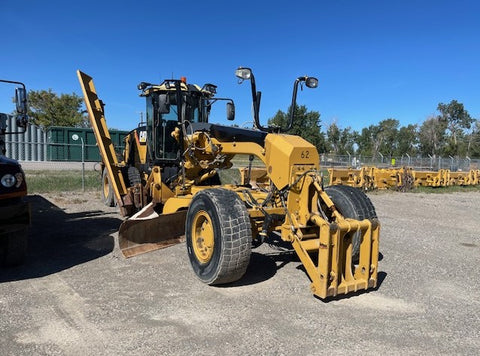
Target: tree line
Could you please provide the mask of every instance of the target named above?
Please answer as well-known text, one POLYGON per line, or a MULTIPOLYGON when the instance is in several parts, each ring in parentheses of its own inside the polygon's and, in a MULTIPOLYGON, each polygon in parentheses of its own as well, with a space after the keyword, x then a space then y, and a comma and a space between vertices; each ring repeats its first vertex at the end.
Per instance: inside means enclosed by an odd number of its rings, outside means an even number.
MULTIPOLYGON (((449 103, 439 103, 437 107, 437 114, 431 115, 421 125, 413 124, 401 126, 399 120, 392 118, 388 118, 357 131, 349 127, 341 128, 334 122, 327 126, 325 133, 321 129, 320 113, 315 111, 308 111, 305 106, 297 106, 295 111, 293 127, 291 133, 301 136, 315 145, 320 153, 331 153, 340 155, 357 154, 376 158, 380 156, 391 157, 399 157, 403 155, 441 157, 455 156, 476 158, 480 158, 480 120, 472 118, 462 103, 453 100, 449 103)), ((274 117, 269 120, 269 125, 285 127, 291 108, 286 113, 279 110, 274 117)))
MULTIPOLYGON (((454 156, 480 158, 480 120, 472 118, 462 103, 454 99, 449 103, 439 103, 437 107, 437 113, 428 117, 421 125, 411 124, 402 127, 396 118, 388 118, 357 131, 349 127, 342 128, 334 122, 328 125, 323 132, 319 111, 310 111, 304 106, 296 106, 292 129, 289 133, 301 136, 316 146, 320 153, 332 153, 340 155, 356 154, 375 157, 382 155, 386 157, 399 157, 403 155, 442 157, 454 156)), ((56 126, 89 127, 89 121, 82 109, 83 98, 74 93, 58 95, 50 89, 37 91, 30 90, 28 94, 29 102, 29 114, 32 123, 46 127, 56 126)), ((270 126, 286 127, 290 113, 291 108, 286 112, 279 110, 268 122, 270 126)))

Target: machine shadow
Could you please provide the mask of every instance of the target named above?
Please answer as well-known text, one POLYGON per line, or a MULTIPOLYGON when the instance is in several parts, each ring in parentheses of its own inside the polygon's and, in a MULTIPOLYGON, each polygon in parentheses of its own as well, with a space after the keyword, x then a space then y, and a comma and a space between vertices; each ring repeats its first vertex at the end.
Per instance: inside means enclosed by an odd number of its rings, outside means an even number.
POLYGON ((31 203, 32 220, 29 232, 29 241, 28 252, 24 264, 14 267, 0 269, 0 283, 3 282, 35 278, 49 275, 109 254, 114 249, 114 240, 110 235, 118 230, 122 220, 118 218, 109 216, 104 211, 89 211, 69 214, 40 195, 31 195, 26 198, 31 203))
MULTIPOLYGON (((250 263, 244 276, 238 281, 228 284, 216 286, 222 288, 235 287, 251 285, 265 281, 275 276, 276 272, 289 263, 300 263, 296 268, 305 273, 306 282, 309 280, 308 274, 294 250, 288 250, 286 251, 267 253, 252 252, 251 256, 250 263)), ((379 271, 377 277, 377 286, 371 289, 350 293, 346 295, 341 295, 334 297, 329 297, 325 299, 316 298, 322 302, 326 302, 345 299, 378 290, 387 276, 387 272, 379 271)), ((379 260, 383 260, 383 254, 379 253, 379 260)))
POLYGON ((275 276, 276 272, 289 263, 294 262, 300 262, 295 252, 293 250, 289 251, 285 251, 270 253, 266 253, 252 252, 249 265, 245 274, 241 279, 235 282, 218 286, 221 287, 235 287, 251 285, 263 282, 275 276))

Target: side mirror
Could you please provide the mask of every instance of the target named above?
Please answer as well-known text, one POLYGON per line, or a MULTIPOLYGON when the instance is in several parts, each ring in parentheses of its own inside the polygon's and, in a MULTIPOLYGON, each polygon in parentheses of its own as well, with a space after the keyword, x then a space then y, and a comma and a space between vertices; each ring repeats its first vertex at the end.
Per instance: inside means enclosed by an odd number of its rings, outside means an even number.
POLYGON ((158 103, 158 112, 161 114, 167 114, 170 112, 170 108, 169 99, 167 94, 160 94, 158 97, 159 102, 158 103))
POLYGON ((302 76, 304 77, 299 77, 295 80, 294 85, 292 97, 291 110, 288 126, 285 130, 285 131, 289 131, 293 127, 293 123, 295 112, 297 93, 298 88, 299 84, 303 83, 304 82, 307 87, 310 88, 317 88, 318 86, 318 79, 314 77, 302 76))
POLYGON ((26 89, 23 87, 17 87, 15 91, 15 97, 16 109, 17 113, 16 122, 18 126, 24 129, 26 129, 28 122, 28 118, 27 113, 28 109, 27 100, 27 96, 26 89))
POLYGON ((256 90, 255 78, 253 72, 250 68, 244 67, 240 67, 236 69, 235 74, 238 79, 239 84, 246 80, 250 80, 252 96, 252 104, 253 110, 254 124, 259 130, 263 131, 267 131, 268 129, 261 126, 259 117, 259 113, 261 93, 256 90))
POLYGON ((227 114, 227 120, 232 121, 234 120, 235 116, 235 106, 233 102, 227 102, 226 106, 227 114))
POLYGON ((26 115, 27 113, 27 94, 25 88, 21 87, 17 87, 15 91, 16 110, 19 115, 26 115))

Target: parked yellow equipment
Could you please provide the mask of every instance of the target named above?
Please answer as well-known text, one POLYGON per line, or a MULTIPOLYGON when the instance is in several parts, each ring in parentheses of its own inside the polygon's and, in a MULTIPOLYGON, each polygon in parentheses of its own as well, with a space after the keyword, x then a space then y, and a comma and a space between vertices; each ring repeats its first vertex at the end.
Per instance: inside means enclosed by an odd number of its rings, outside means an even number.
POLYGON ((442 169, 436 171, 414 171, 414 176, 415 186, 422 186, 437 187, 446 186, 447 179, 446 174, 446 170, 442 169))
POLYGON ((132 131, 126 140, 126 147, 122 161, 117 160, 107 129, 102 102, 98 97, 91 77, 79 71, 78 75, 85 97, 86 105, 105 167, 105 196, 111 190, 123 215, 129 218, 122 223, 119 233, 120 248, 126 257, 178 242, 185 236, 188 254, 193 270, 199 279, 210 285, 233 282, 242 277, 249 263, 252 246, 257 246, 265 240, 278 237, 291 243, 312 282, 311 289, 316 296, 324 298, 375 287, 377 282, 379 243, 379 225, 374 207, 367 196, 360 190, 344 186, 327 187, 324 191, 319 170, 319 156, 315 147, 300 137, 284 134, 292 127, 297 90, 300 85, 315 89, 319 82, 313 77, 298 77, 293 88, 291 116, 287 128, 263 127, 259 121, 260 93, 256 91, 255 78, 250 68, 240 68, 235 72, 240 81, 250 80, 256 129, 245 129, 208 123, 208 118, 212 104, 220 100, 227 100, 227 119, 234 119, 234 105, 231 99, 215 97, 216 87, 210 83, 201 87, 189 84, 184 80, 166 80, 158 85, 143 82, 139 84, 140 95, 146 98, 146 124, 132 131), (257 157, 265 166, 265 170, 252 170, 251 165, 243 172, 240 184, 221 184, 218 172, 232 167, 232 159, 240 153, 257 157))
POLYGON ((346 168, 348 169, 340 168, 329 168, 329 185, 346 185, 366 190, 394 188, 398 190, 405 191, 411 189, 414 183, 412 169, 407 167, 397 168, 379 168, 371 166, 366 166, 359 169, 346 168))
POLYGON ((447 169, 441 169, 437 171, 416 171, 409 167, 395 168, 362 167, 361 169, 328 168, 330 185, 346 185, 363 189, 364 190, 393 188, 402 191, 407 191, 415 187, 423 186, 434 187, 459 186, 477 185, 480 181, 480 171, 473 169, 467 172, 452 172, 447 169))

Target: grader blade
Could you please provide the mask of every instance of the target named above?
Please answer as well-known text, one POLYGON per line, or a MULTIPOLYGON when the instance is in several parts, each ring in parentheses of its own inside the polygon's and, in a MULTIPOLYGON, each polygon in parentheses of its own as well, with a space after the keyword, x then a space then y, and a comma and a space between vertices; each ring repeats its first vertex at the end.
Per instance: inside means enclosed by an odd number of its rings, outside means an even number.
POLYGON ((185 241, 185 228, 186 210, 168 214, 158 214, 153 208, 152 204, 148 204, 143 209, 121 224, 118 239, 120 249, 125 257, 127 258, 155 250, 165 248, 185 241))

